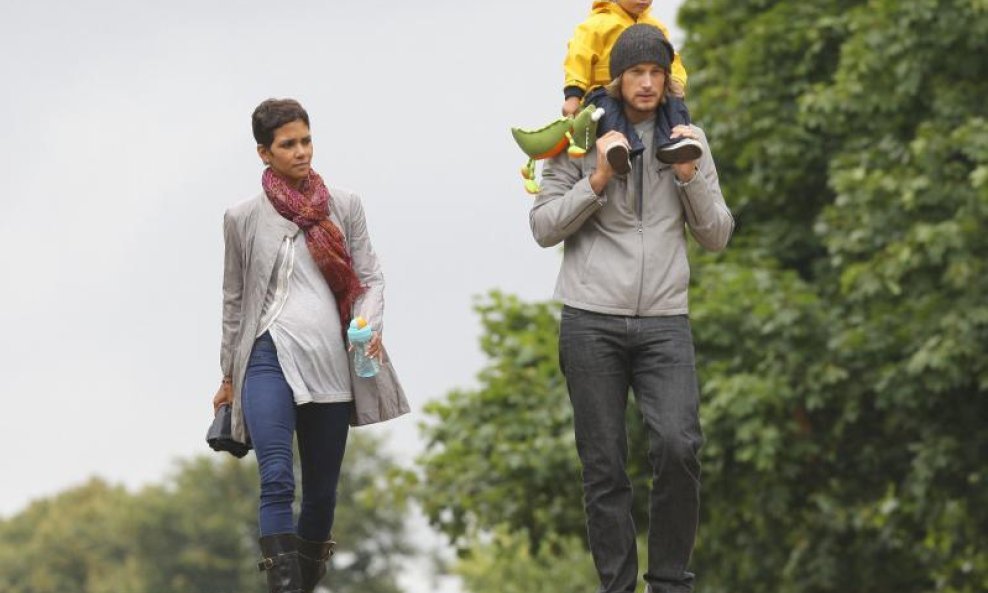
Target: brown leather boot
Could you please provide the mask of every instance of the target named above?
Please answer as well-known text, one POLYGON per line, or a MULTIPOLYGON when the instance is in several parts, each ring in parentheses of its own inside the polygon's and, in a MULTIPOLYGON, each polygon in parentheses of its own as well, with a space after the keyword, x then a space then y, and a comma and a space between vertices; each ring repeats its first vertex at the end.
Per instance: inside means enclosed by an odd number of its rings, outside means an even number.
POLYGON ((312 593, 318 583, 326 573, 326 562, 334 553, 336 542, 331 539, 325 542, 314 542, 296 537, 296 542, 302 579, 302 593, 312 593))
POLYGON ((294 534, 278 534, 259 538, 262 556, 262 560, 258 564, 259 571, 267 571, 268 593, 302 593, 302 581, 298 548, 294 534))

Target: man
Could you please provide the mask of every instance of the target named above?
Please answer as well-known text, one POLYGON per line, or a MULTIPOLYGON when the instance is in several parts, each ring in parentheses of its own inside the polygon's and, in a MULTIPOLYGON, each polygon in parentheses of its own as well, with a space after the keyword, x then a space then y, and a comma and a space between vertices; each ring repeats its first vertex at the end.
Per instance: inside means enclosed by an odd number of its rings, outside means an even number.
POLYGON ((735 224, 722 196, 710 149, 700 128, 676 125, 671 136, 698 140, 703 150, 698 160, 668 166, 657 161, 654 129, 667 86, 673 48, 656 27, 640 24, 628 28, 616 42, 610 58, 611 85, 607 88, 619 101, 626 120, 625 131, 637 134, 646 148, 631 152, 632 164, 626 175, 616 173, 607 154, 618 168, 630 149, 626 135, 614 130, 599 138, 594 149, 580 162, 561 155, 545 165, 542 189, 530 213, 534 239, 544 248, 564 242, 564 255, 555 295, 564 303, 560 331, 560 361, 573 407, 576 441, 583 468, 583 486, 590 548, 601 583, 598 593, 633 593, 638 576, 631 484, 625 470, 628 449, 625 420, 628 390, 632 388, 647 430, 653 478, 648 539, 648 569, 644 577, 652 593, 692 591, 693 574, 687 571, 699 520, 699 449, 703 440, 698 418, 698 392, 692 337, 688 319, 687 292, 689 277, 685 229, 706 249, 724 249, 735 224))

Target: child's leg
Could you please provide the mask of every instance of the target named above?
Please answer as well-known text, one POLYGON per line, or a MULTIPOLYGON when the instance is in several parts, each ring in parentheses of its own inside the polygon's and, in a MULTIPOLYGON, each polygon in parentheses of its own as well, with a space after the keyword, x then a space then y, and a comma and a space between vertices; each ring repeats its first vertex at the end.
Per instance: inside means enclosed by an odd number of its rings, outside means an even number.
POLYGON ((691 117, 687 106, 683 98, 671 95, 666 99, 665 104, 672 114, 671 117, 674 125, 691 125, 691 117))
POLYGON ((691 125, 690 115, 685 103, 682 98, 668 94, 657 113, 654 144, 657 150, 656 155, 659 160, 666 163, 672 163, 687 162, 699 158, 703 152, 702 146, 699 141, 687 138, 672 139, 671 135, 674 128, 679 125, 691 125))
POLYGON ((673 128, 679 125, 690 125, 691 121, 689 113, 685 103, 681 98, 669 95, 665 99, 657 113, 655 132, 655 147, 661 147, 669 144, 673 141, 670 138, 673 128))
POLYGON ((605 110, 604 116, 597 122, 597 137, 602 136, 608 132, 614 130, 618 131, 625 135, 631 148, 631 155, 637 154, 644 150, 644 146, 634 129, 623 113, 621 103, 606 93, 606 90, 598 86, 585 97, 584 104, 592 104, 605 110))

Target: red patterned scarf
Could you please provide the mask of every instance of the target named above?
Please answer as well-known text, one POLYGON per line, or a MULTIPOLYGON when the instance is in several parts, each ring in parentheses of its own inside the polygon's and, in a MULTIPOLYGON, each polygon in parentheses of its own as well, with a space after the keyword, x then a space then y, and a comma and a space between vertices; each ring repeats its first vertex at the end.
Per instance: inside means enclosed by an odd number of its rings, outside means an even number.
POLYGON ((262 184, 265 192, 272 205, 282 216, 298 225, 304 231, 307 248, 327 281, 337 301, 341 324, 345 332, 350 319, 354 302, 367 289, 360 282, 352 266, 351 258, 347 250, 343 233, 329 218, 331 197, 321 177, 312 169, 297 189, 270 168, 266 168, 262 176, 262 184))

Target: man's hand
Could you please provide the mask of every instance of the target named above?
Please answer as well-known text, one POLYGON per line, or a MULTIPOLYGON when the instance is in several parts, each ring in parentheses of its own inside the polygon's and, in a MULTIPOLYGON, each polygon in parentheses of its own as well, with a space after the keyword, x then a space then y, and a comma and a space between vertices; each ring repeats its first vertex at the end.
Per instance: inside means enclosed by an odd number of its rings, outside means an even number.
POLYGON ((568 117, 575 116, 580 109, 581 103, 581 98, 574 96, 566 99, 562 108, 562 115, 568 117))
MULTIPOLYGON (((677 178, 681 183, 687 183, 693 179, 697 171, 697 160, 674 164, 673 163, 672 167, 677 178)), ((687 125, 678 125, 674 127, 670 136, 671 139, 684 138, 691 138, 698 141, 697 136, 691 127, 687 125)))
POLYGON ((222 382, 213 399, 214 415, 222 404, 232 404, 233 396, 232 383, 226 381, 222 382))
POLYGON ((596 140, 596 156, 597 158, 596 169, 590 176, 590 185, 595 194, 601 195, 610 179, 615 175, 615 171, 611 166, 607 159, 606 154, 607 147, 616 142, 623 143, 627 148, 629 145, 627 139, 622 133, 612 130, 596 140))

